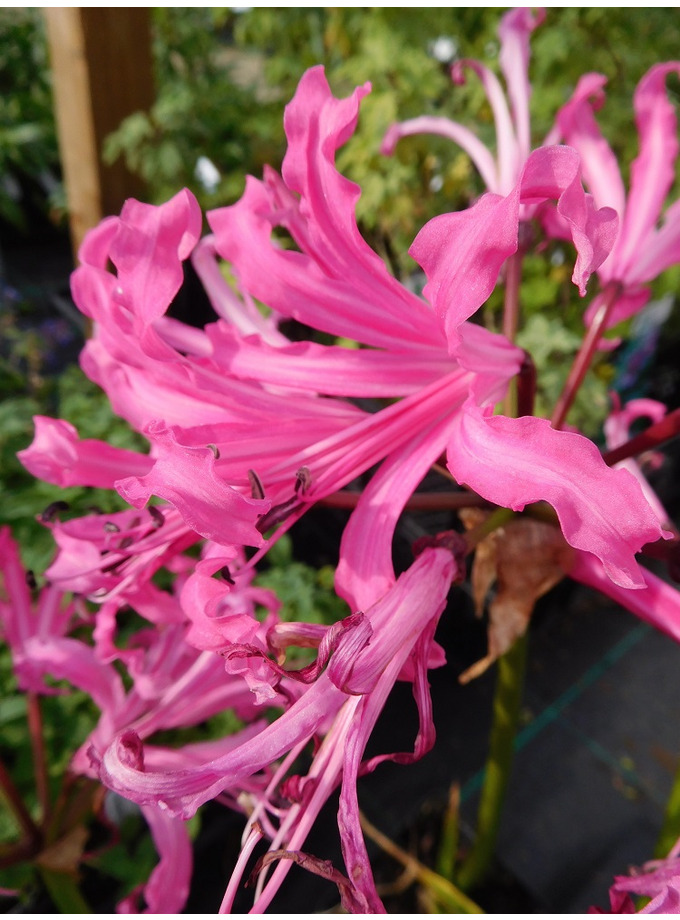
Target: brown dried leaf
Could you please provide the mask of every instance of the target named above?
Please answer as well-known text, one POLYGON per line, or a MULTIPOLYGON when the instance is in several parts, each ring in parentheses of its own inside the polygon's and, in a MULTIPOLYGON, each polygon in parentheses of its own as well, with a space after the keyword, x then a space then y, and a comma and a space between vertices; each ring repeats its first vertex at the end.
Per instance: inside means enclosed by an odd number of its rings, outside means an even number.
MULTIPOLYGON (((565 541, 559 529, 546 522, 527 517, 515 519, 492 533, 478 545, 472 570, 472 587, 476 610, 479 616, 494 580, 497 592, 488 607, 488 654, 464 672, 459 679, 464 684, 481 674, 513 645, 516 640, 526 632, 536 601, 560 581, 570 568, 573 551, 565 541)), ((468 530, 481 523, 487 513, 476 509, 467 509, 463 522, 468 530)))

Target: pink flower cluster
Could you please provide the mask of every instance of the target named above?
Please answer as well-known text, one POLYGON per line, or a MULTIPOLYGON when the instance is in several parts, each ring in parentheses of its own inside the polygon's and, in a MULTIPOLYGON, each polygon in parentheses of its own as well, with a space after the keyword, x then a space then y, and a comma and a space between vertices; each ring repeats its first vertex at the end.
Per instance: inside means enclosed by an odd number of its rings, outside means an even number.
MULTIPOLYGON (((115 410, 149 441, 147 455, 80 438, 68 421, 37 417, 35 442, 19 456, 28 470, 51 483, 114 488, 131 506, 121 513, 68 519, 46 516, 59 550, 34 612, 9 533, 2 533, 3 629, 22 684, 43 693, 45 673, 87 690, 101 711, 100 721, 72 766, 142 806, 161 858, 144 892, 149 911, 178 911, 187 897, 191 855, 184 821, 216 796, 246 813, 243 850, 224 897, 227 911, 253 852, 264 837, 276 866, 260 872, 252 911, 267 908, 324 804, 337 787, 344 873, 317 866, 339 885, 344 906, 356 912, 382 912, 360 826, 356 779, 389 757, 402 763, 423 756, 435 741, 427 674, 445 659, 433 636, 452 584, 465 578, 464 542, 437 537, 398 578, 392 565, 392 541, 398 518, 428 470, 443 457, 453 480, 495 505, 519 511, 538 501, 551 505, 572 553, 570 575, 610 595, 647 621, 680 640, 680 602, 676 590, 638 564, 639 550, 670 535, 662 508, 633 460, 609 468, 595 444, 574 430, 559 430, 546 419, 495 414, 525 356, 512 342, 474 322, 519 246, 520 224, 530 218, 574 244, 573 280, 583 295, 592 276, 618 287, 610 324, 644 305, 649 280, 680 259, 680 212, 674 204, 656 227, 677 152, 675 117, 665 95, 664 76, 680 64, 660 65, 642 79, 635 100, 641 147, 627 199, 613 155, 597 130, 591 98, 600 99, 602 79, 590 74, 557 117, 556 130, 569 146, 547 143, 532 151, 529 132, 528 36, 537 21, 524 10, 503 17, 501 65, 509 88, 510 110, 495 76, 475 61, 456 65, 454 80, 470 68, 483 80, 497 121, 497 159, 466 128, 429 119, 393 129, 389 142, 412 130, 438 130, 468 150, 490 189, 466 210, 437 216, 420 231, 410 251, 428 278, 422 299, 397 282, 359 234, 354 212, 360 190, 335 167, 335 153, 354 132, 367 84, 342 100, 332 94, 321 67, 306 72, 284 116, 288 147, 281 175, 268 169, 262 180, 249 178, 240 202, 207 215, 212 233, 201 240, 202 214, 188 190, 158 208, 132 200, 88 235, 72 283, 73 298, 94 329, 81 357, 82 370, 105 390, 115 410), (274 541, 314 505, 375 467, 343 534, 335 590, 347 604, 347 617, 330 626, 281 622, 275 596, 253 584, 256 565, 274 541), (413 752, 363 757, 371 732, 396 680, 410 681, 421 721, 413 752), (246 724, 231 737, 172 750, 152 743, 157 730, 195 724, 228 707, 246 724), (217 316, 201 330, 166 316, 190 257, 217 316), (284 319, 358 344, 353 348, 287 339, 280 325, 284 319), (129 606, 149 623, 123 644, 118 641, 120 613, 129 606), (299 671, 286 665, 291 646, 316 649, 315 663, 299 671), (79 616, 94 626, 91 645, 68 634, 79 616), (306 774, 293 773, 300 754, 315 746, 306 774), (162 570, 172 575, 173 589, 159 589, 153 577, 162 570), (71 592, 99 605, 95 613, 85 603, 61 605, 71 592), (383 401, 375 413, 358 407, 361 398, 383 401), (290 249, 279 242, 279 228, 295 243, 290 249)), ((664 409, 646 404, 614 411, 607 430, 613 446, 626 440, 628 424, 639 413, 655 417, 664 409)))

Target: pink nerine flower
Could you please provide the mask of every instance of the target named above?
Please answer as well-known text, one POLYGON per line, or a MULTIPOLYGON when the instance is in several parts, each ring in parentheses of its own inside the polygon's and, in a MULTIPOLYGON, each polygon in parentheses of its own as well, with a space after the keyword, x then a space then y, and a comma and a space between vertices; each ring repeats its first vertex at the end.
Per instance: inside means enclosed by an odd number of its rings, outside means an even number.
MULTIPOLYGON (((159 804, 166 813, 189 817, 200 805, 226 789, 244 784, 283 757, 264 793, 253 790, 254 809, 243 839, 248 840, 250 828, 263 827, 270 830, 272 856, 299 852, 318 813, 334 789, 340 784, 339 826, 348 878, 342 892, 344 906, 359 912, 385 912, 376 891, 360 827, 356 783, 359 771, 372 770, 387 757, 403 763, 422 756, 435 742, 427 675, 434 632, 453 578, 459 577, 457 564, 448 549, 427 548, 406 573, 367 611, 351 616, 325 669, 273 723, 222 754, 212 751, 200 761, 178 763, 179 769, 164 769, 150 758, 137 733, 129 730, 118 735, 101 760, 100 774, 105 784, 143 805, 159 804), (399 676, 412 680, 421 723, 413 754, 390 754, 362 762, 365 746, 389 693, 399 676), (301 750, 318 735, 324 737, 305 776, 288 775, 301 750)), ((291 865, 288 860, 279 864, 261 890, 257 889, 254 913, 264 911, 291 865)), ((296 624, 307 638, 311 635, 304 624, 296 624)), ((240 861, 235 870, 239 876, 245 867, 240 861)), ((233 897, 234 885, 229 886, 228 897, 233 897)))
MULTIPOLYGON (((315 500, 332 493, 381 460, 401 456, 401 468, 413 472, 369 509, 393 522, 431 463, 445 450, 452 475, 492 501, 516 509, 545 498, 555 506, 568 542, 601 558, 610 576, 624 587, 643 585, 633 555, 663 532, 628 471, 607 469, 588 439, 551 429, 543 420, 494 418, 492 408, 519 367, 520 352, 503 339, 468 321, 493 291, 506 259, 517 250, 521 206, 552 199, 577 248, 574 280, 581 290, 607 255, 617 226, 611 209, 596 210, 581 188, 578 155, 568 147, 544 147, 529 155, 508 195, 486 194, 469 210, 436 218, 421 231, 411 251, 428 275, 427 302, 410 293, 392 277, 358 232, 353 209, 360 190, 336 171, 335 151, 353 132, 366 86, 342 101, 332 96, 321 67, 306 73, 284 117, 289 144, 281 178, 269 171, 263 183, 250 178, 241 202, 209 215, 215 238, 208 244, 231 262, 246 305, 239 323, 221 318, 201 331, 186 328, 163 315, 181 277, 181 262, 197 243, 197 203, 185 191, 159 209, 129 201, 120 219, 106 220, 85 242, 73 284, 75 301, 97 324, 82 365, 110 394, 114 407, 145 433, 151 444, 152 468, 129 475, 131 459, 126 454, 116 488, 139 509, 155 494, 172 505, 188 530, 223 544, 262 544, 262 534, 278 525, 289 526, 315 500), (279 316, 292 317, 315 329, 363 343, 363 349, 348 349, 309 342, 290 344, 251 317, 250 298, 261 300, 279 316), (371 415, 356 408, 345 397, 396 397, 398 401, 371 415), (299 250, 283 250, 271 237, 275 226, 286 228, 299 250), (258 493, 252 498, 248 469, 258 473, 258 493)), ((234 294, 202 255, 196 263, 216 308, 225 318, 235 315, 234 294)), ((41 449, 35 444, 23 456, 35 466, 41 449)), ((389 548, 392 532, 387 526, 378 537, 389 548)), ((390 567, 375 577, 393 582, 390 567)), ((360 520, 367 517, 365 502, 357 511, 360 520)))
POLYGON ((453 82, 460 84, 465 81, 464 71, 469 68, 480 78, 493 113, 496 138, 496 156, 489 150, 469 128, 447 118, 432 116, 424 116, 392 125, 386 134, 381 147, 382 154, 392 154, 400 138, 413 134, 426 133, 441 135, 455 142, 469 155, 489 191, 502 195, 508 195, 516 184, 531 150, 529 103, 531 90, 528 74, 529 50, 529 36, 545 17, 542 10, 535 15, 528 9, 512 9, 503 15, 499 29, 501 48, 499 57, 501 69, 505 80, 510 107, 497 77, 485 66, 478 61, 466 59, 455 62, 451 69, 453 82))
MULTIPOLYGON (((536 150, 523 165, 515 188, 506 196, 487 194, 469 210, 436 218, 421 231, 410 252, 428 274, 427 305, 401 288, 359 236, 353 214, 359 190, 335 170, 333 152, 353 129, 363 88, 346 101, 333 99, 320 68, 307 72, 285 114, 289 148, 283 167, 283 182, 270 173, 262 183, 250 178, 240 203, 209 215, 217 251, 231 262, 242 288, 281 314, 291 316, 310 326, 371 346, 352 353, 311 343, 286 351, 255 338, 231 349, 230 368, 244 379, 285 386, 290 380, 329 393, 375 396, 378 380, 384 395, 401 395, 405 383, 416 384, 415 368, 421 376, 420 389, 352 429, 352 450, 358 457, 372 432, 391 431, 391 450, 403 450, 402 471, 409 451, 418 444, 420 477, 443 447, 451 473, 491 501, 520 510, 528 502, 546 499, 556 506, 568 542, 605 559, 610 576, 626 587, 643 584, 632 555, 641 548, 640 538, 658 539, 662 530, 632 479, 623 471, 607 470, 593 445, 581 436, 555 431, 542 419, 495 419, 490 412, 501 387, 491 388, 491 352, 498 341, 467 321, 491 294, 504 262, 516 250, 521 203, 555 199, 578 250, 574 279, 583 290, 589 275, 607 255, 616 226, 612 210, 596 211, 580 186, 578 155, 568 148, 553 147, 536 150), (273 226, 282 225, 293 237, 300 251, 283 250, 270 239, 273 226), (447 352, 452 372, 427 385, 420 368, 443 368, 447 352), (400 380, 391 380, 389 355, 400 358, 400 380), (612 515, 612 499, 620 503, 612 515)), ((310 497, 326 494, 326 475, 312 449, 298 453, 281 470, 303 464, 311 471, 310 497)), ((398 513, 414 485, 406 484, 369 501, 372 515, 398 513)), ((355 512, 365 521, 368 501, 355 512)), ((333 488, 348 480, 334 477, 333 488)))
MULTIPOLYGON (((577 150, 582 159, 584 179, 598 206, 612 206, 620 216, 619 233, 611 253, 597 271, 603 284, 618 285, 620 292, 608 315, 607 326, 611 326, 631 316, 647 302, 650 292, 645 286, 667 268, 680 262, 680 202, 674 202, 662 213, 665 202, 675 177, 675 166, 678 153, 677 120, 674 107, 667 97, 665 82, 669 73, 680 73, 680 61, 655 65, 641 79, 636 89, 633 102, 639 139, 639 154, 631 166, 629 191, 627 195, 615 155, 599 129, 594 114, 604 101, 605 76, 592 73, 581 78, 571 99, 558 113, 557 124, 564 141, 577 150)), ((586 316, 587 323, 591 321, 601 303, 596 299, 586 316)))
MULTIPOLYGON (((184 641, 185 627, 177 599, 156 589, 137 610, 157 621, 158 627, 138 630, 123 649, 116 644, 116 616, 123 605, 109 602, 98 611, 93 646, 68 634, 75 626, 82 625, 85 614, 55 586, 41 587, 34 605, 15 544, 7 528, 0 529, 0 588, 0 633, 10 647, 16 676, 22 689, 43 693, 58 693, 43 683, 46 676, 65 681, 87 693, 101 713, 100 720, 71 760, 71 769, 78 774, 99 778, 94 765, 121 731, 133 731, 143 740, 164 729, 192 726, 228 709, 248 722, 241 732, 218 740, 191 744, 177 750, 150 744, 146 749, 147 762, 160 770, 186 769, 223 755, 253 737, 264 727, 264 721, 258 721, 255 700, 243 679, 227 677, 220 657, 194 649, 184 641), (124 666, 129 685, 127 690, 114 660, 124 666)), ((150 803, 141 806, 160 858, 142 890, 149 913, 174 913, 182 910, 189 892, 193 856, 185 822, 150 803)), ((267 784, 267 775, 242 780, 236 788, 226 789, 234 805, 242 792, 259 793, 267 784)), ((128 896, 118 908, 125 912, 136 912, 137 896, 128 896)), ((231 607, 235 607, 244 589, 247 597, 249 587, 245 583, 235 588, 231 607)), ((260 590, 255 596, 260 603, 272 604, 272 597, 260 590)), ((254 619, 254 600, 245 599, 244 609, 251 609, 254 619)))
MULTIPOLYGON (((672 914, 680 913, 680 841, 678 841, 665 859, 654 860, 646 863, 640 868, 631 868, 628 876, 616 876, 610 891, 611 913, 672 914), (637 911, 632 894, 651 899, 647 904, 637 911)), ((591 908, 590 913, 602 913, 606 912, 596 908, 591 908)))

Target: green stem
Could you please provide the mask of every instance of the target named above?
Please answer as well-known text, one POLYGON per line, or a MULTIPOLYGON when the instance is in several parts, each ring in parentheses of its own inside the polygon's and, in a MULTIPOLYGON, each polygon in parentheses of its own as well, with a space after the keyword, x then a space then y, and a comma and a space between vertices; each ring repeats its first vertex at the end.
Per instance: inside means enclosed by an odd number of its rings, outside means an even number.
POLYGON ((85 914, 92 913, 92 909, 83 897, 76 880, 72 875, 43 867, 39 867, 39 872, 52 900, 60 913, 71 914, 85 914))
POLYGON ((470 552, 489 535, 515 518, 516 513, 510 509, 506 508, 496 508, 486 519, 463 535, 467 546, 467 551, 470 552))
POLYGON ((456 783, 450 788, 449 799, 442 823, 441 836, 436 859, 435 869, 437 874, 447 879, 453 879, 458 852, 459 828, 460 786, 456 783))
POLYGON ((470 890, 482 881, 493 859, 500 825, 502 810, 508 785, 514 754, 515 739, 518 726, 527 654, 528 639, 526 635, 518 639, 512 648, 499 659, 489 751, 478 811, 476 840, 457 874, 457 884, 464 890, 470 890))
POLYGON ((663 826, 654 853, 655 858, 665 858, 680 836, 680 765, 679 763, 670 796, 667 802, 663 826))
POLYGON ((410 871, 415 879, 428 890, 434 900, 449 913, 485 913, 482 909, 463 892, 450 881, 425 866, 414 857, 402 849, 367 820, 362 813, 361 818, 361 826, 364 833, 377 844, 389 855, 410 871))

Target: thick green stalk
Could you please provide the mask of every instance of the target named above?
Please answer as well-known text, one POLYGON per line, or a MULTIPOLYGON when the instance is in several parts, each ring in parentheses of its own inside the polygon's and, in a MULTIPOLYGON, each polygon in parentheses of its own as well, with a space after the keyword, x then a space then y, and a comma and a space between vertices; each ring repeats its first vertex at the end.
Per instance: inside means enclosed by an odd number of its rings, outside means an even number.
POLYGON ((667 802, 663 826, 654 853, 655 858, 661 859, 666 857, 671 849, 680 837, 680 765, 679 763, 670 796, 667 802))
POLYGON ((457 875, 456 882, 464 890, 471 890, 482 881, 493 859, 514 755, 515 738, 518 726, 526 665, 528 639, 525 634, 499 661, 489 751, 478 811, 476 838, 472 848, 463 863, 457 875))

